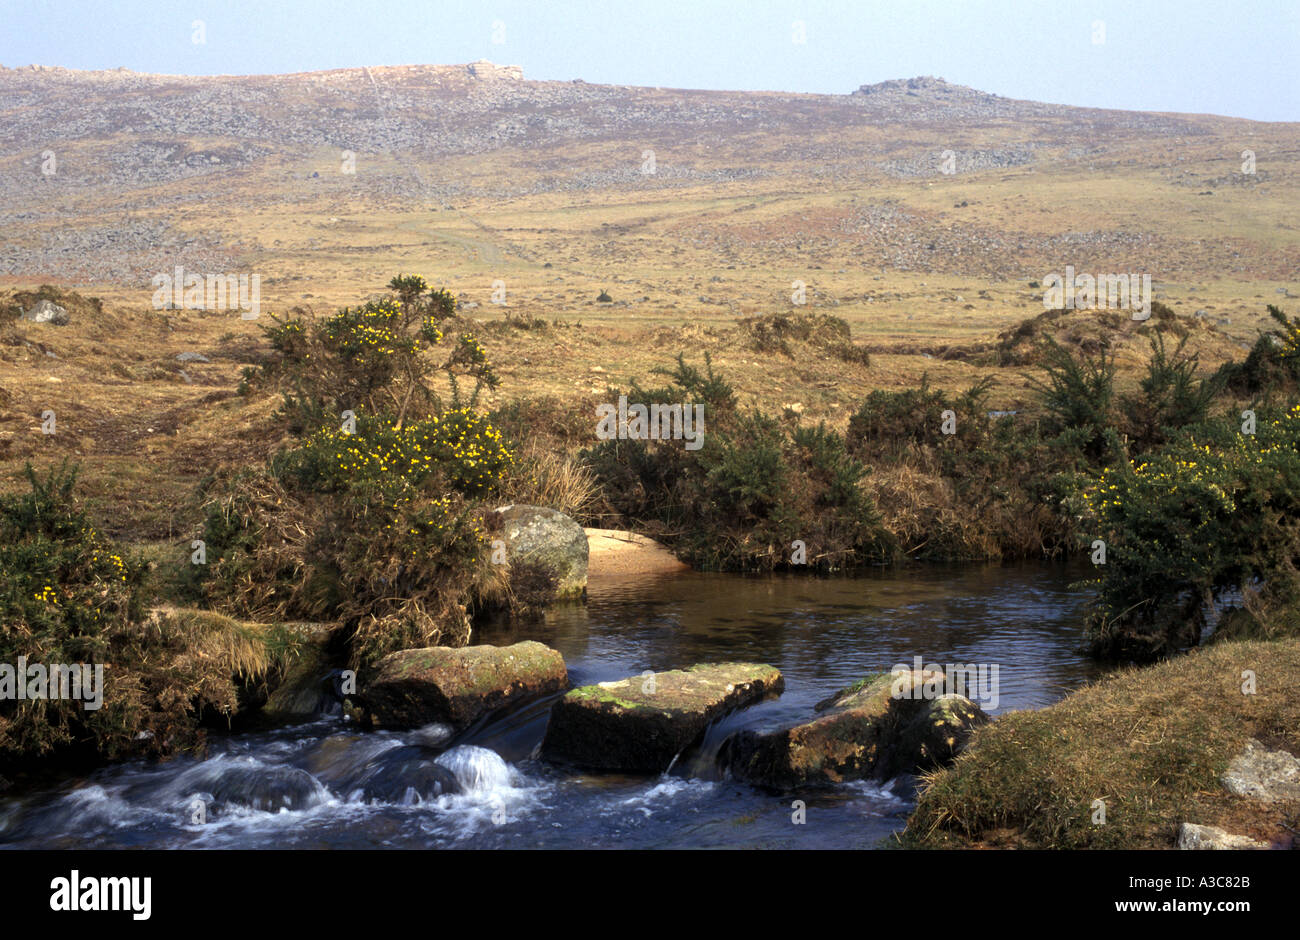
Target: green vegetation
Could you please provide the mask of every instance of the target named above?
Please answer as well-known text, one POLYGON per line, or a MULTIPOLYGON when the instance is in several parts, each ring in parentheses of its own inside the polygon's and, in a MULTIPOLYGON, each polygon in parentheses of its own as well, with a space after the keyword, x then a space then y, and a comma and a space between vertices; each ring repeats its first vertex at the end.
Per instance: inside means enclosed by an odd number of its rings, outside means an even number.
MULTIPOLYGON (((1293 564, 1300 555, 1300 405, 1284 413, 1258 413, 1255 433, 1242 433, 1240 419, 1226 419, 1189 429, 1161 449, 1104 470, 1082 487, 1078 503, 1086 528, 1106 542, 1107 558, 1095 583, 1098 591, 1090 626, 1095 653, 1110 658, 1146 661, 1195 644, 1205 626, 1208 604, 1245 596, 1259 621, 1266 608, 1288 608, 1300 601, 1300 579, 1293 564)), ((1245 631, 1249 618, 1240 613, 1233 618, 1234 632, 1245 631)))
MULTIPOLYGON (((796 539, 806 544, 807 564, 825 571, 885 557, 888 542, 869 498, 858 485, 866 470, 848 451, 843 437, 821 425, 806 429, 757 412, 739 411, 732 388, 715 372, 707 355, 704 372, 689 364, 679 355, 675 368, 655 370, 670 379, 670 385, 646 390, 635 384, 625 393, 631 403, 703 405, 705 418, 703 443, 699 451, 687 451, 684 441, 603 440, 584 455, 603 490, 605 501, 617 512, 671 544, 680 556, 703 569, 766 570, 789 565, 796 539)), ((610 389, 611 400, 621 393, 610 389)))
MULTIPOLYGON (((170 754, 203 746, 200 720, 208 714, 230 718, 244 689, 282 667, 294 653, 283 637, 268 631, 256 632, 231 620, 196 614, 145 615, 147 569, 94 530, 73 493, 77 471, 63 464, 42 479, 28 466, 29 493, 0 497, 0 662, 16 669, 20 657, 39 666, 103 666, 98 708, 85 708, 86 700, 97 697, 82 684, 81 699, 62 697, 16 699, 12 688, 0 702, 0 767, 8 769, 27 758, 50 756, 69 761, 170 754)), ((46 686, 41 694, 53 696, 55 689, 46 686)))
POLYGON ((471 609, 510 601, 505 576, 488 560, 490 514, 482 500, 496 492, 515 457, 497 428, 475 409, 481 391, 498 383, 482 348, 472 334, 462 331, 441 364, 431 357, 455 308, 446 292, 427 293, 424 279, 403 275, 389 284, 397 293, 313 322, 299 317, 278 320, 267 332, 276 354, 252 380, 284 389, 284 416, 296 438, 263 467, 219 475, 206 485, 204 540, 211 560, 198 572, 195 590, 214 608, 261 620, 301 619, 341 621, 348 626, 350 660, 357 666, 402 648, 467 643, 471 609), (447 386, 442 392, 434 384, 440 374, 447 386))
MULTIPOLYGON (((1278 636, 1300 631, 1300 578, 1294 570, 1300 555, 1300 411, 1257 410, 1258 433, 1242 433, 1241 410, 1229 393, 1243 375, 1273 376, 1249 391, 1271 401, 1300 373, 1300 326, 1270 307, 1283 332, 1261 338, 1244 373, 1230 368, 1203 377, 1172 312, 1163 307, 1154 328, 1141 328, 1151 347, 1146 369, 1132 392, 1115 391, 1115 353, 1103 340, 1069 347, 1044 332, 1033 356, 1045 373, 1029 381, 1039 400, 1033 413, 993 414, 988 409, 989 377, 957 395, 932 387, 924 375, 916 388, 871 391, 851 418, 843 436, 821 424, 804 426, 793 412, 777 417, 738 407, 734 391, 706 357, 703 371, 678 356, 675 367, 653 370, 671 381, 659 389, 630 384, 629 403, 704 403, 707 428, 702 449, 689 452, 680 441, 607 440, 583 453, 606 505, 621 523, 666 541, 685 559, 704 568, 747 571, 798 567, 791 545, 802 540, 812 570, 844 568, 902 557, 957 559, 1051 557, 1091 551, 1097 539, 1106 542, 1105 565, 1098 565, 1088 631, 1094 654, 1111 660, 1150 661, 1198 644, 1208 624, 1210 605, 1240 604, 1222 619, 1221 635, 1278 636)), ((750 322, 745 331, 764 351, 779 352, 783 337, 839 336, 830 317, 795 324, 773 316, 750 322)))

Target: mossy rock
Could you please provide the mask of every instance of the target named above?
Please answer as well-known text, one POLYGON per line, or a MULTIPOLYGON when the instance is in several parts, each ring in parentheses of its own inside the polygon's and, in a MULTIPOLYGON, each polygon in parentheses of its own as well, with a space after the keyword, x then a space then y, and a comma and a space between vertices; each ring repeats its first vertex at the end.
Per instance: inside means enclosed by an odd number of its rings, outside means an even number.
POLYGON ((565 664, 560 653, 533 640, 507 646, 436 647, 395 652, 381 659, 369 673, 359 675, 354 714, 366 726, 380 728, 413 728, 439 721, 461 731, 485 715, 532 698, 562 691, 569 686, 565 664))
POLYGON ((497 509, 501 518, 507 557, 512 569, 547 572, 555 581, 555 598, 560 599, 581 599, 586 591, 589 550, 587 536, 582 527, 570 517, 550 508, 520 504, 514 504, 497 509))
POLYGON ((784 691, 784 681, 778 669, 765 664, 725 663, 701 665, 573 689, 554 706, 541 752, 544 759, 592 770, 623 772, 659 773, 668 769, 678 755, 701 738, 710 724, 723 716, 784 691))
POLYGON ((948 692, 943 672, 912 670, 872 675, 845 688, 815 706, 821 717, 765 734, 741 732, 726 740, 720 758, 736 775, 751 782, 783 791, 803 786, 834 785, 847 780, 869 778, 889 779, 901 773, 912 773, 950 762, 968 741, 971 728, 988 720, 981 709, 964 697, 948 692))

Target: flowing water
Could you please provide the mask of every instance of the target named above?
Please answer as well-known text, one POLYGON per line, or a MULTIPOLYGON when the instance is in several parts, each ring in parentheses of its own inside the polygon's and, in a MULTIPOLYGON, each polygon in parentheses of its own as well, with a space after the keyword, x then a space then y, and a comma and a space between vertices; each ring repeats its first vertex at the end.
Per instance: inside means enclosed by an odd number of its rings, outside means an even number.
POLYGON ((665 774, 658 777, 578 774, 532 760, 552 700, 539 701, 456 736, 438 725, 403 733, 357 733, 338 715, 275 731, 213 737, 208 759, 115 765, 47 790, 0 801, 0 847, 433 848, 737 847, 866 848, 878 846, 903 824, 910 809, 908 781, 848 783, 830 790, 776 795, 720 775, 713 758, 723 738, 741 728, 763 729, 813 717, 813 704, 862 676, 921 658, 927 664, 967 663, 998 667, 997 702, 982 702, 990 713, 1049 705, 1095 673, 1079 650, 1082 596, 1067 589, 1081 572, 1054 565, 951 567, 914 566, 845 579, 762 578, 696 573, 591 584, 588 605, 553 609, 541 623, 483 627, 476 641, 500 644, 535 638, 561 651, 576 685, 707 662, 754 660, 779 666, 785 677, 785 694, 722 720, 665 774), (803 824, 795 824, 794 800, 804 801, 803 824))

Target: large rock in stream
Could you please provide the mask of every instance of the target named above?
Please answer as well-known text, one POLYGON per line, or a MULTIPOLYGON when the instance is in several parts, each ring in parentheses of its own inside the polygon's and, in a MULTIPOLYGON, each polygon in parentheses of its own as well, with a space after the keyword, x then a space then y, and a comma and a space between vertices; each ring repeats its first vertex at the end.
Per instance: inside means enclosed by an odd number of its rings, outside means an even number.
POLYGON ((439 722, 461 731, 489 713, 532 697, 559 692, 568 688, 567 670, 560 653, 538 642, 528 641, 502 647, 484 645, 459 648, 439 647, 399 651, 382 658, 368 675, 359 674, 353 714, 365 725, 381 728, 415 728, 439 722))
POLYGON ((965 745, 972 728, 989 720, 986 714, 970 700, 947 689, 945 673, 936 671, 906 670, 869 677, 839 692, 815 706, 821 717, 769 733, 741 732, 726 740, 720 759, 740 778, 777 789, 837 784, 845 780, 868 778, 889 779, 901 773, 912 773, 949 763, 965 745))
POLYGON ((656 773, 666 771, 681 752, 701 739, 711 722, 783 691, 784 681, 780 671, 770 665, 747 663, 722 663, 636 676, 574 689, 554 705, 540 755, 544 759, 597 771, 656 773))

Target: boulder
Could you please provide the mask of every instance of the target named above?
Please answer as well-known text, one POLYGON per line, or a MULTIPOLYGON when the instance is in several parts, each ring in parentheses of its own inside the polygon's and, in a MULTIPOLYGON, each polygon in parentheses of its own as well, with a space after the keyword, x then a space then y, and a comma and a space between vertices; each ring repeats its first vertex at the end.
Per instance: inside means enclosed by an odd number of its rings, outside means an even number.
POLYGON ((395 652, 381 659, 368 674, 359 674, 353 706, 354 715, 366 726, 384 728, 418 728, 438 721, 460 732, 487 714, 526 699, 565 690, 569 684, 565 665, 560 653, 533 640, 506 646, 436 647, 395 652))
POLYGON ((1245 836, 1230 833, 1218 827, 1199 825, 1185 822, 1181 824, 1177 837, 1177 848, 1184 850, 1219 850, 1270 849, 1269 843, 1255 840, 1245 836))
POLYGON ((701 739, 711 723, 732 712, 779 693, 784 689, 783 676, 770 665, 747 663, 695 665, 687 669, 641 675, 574 689, 554 705, 541 750, 541 758, 590 770, 653 773, 665 772, 681 752, 701 739))
POLYGON ((292 766, 270 765, 248 758, 231 758, 223 756, 197 763, 181 773, 166 787, 170 797, 186 806, 186 816, 194 797, 200 797, 212 813, 219 815, 244 809, 275 813, 284 810, 301 810, 324 802, 331 796, 324 786, 307 771, 292 766))
POLYGON ((69 314, 65 308, 47 299, 42 299, 36 303, 23 314, 24 319, 37 323, 47 323, 57 326, 67 325, 70 321, 69 314))
POLYGON ((569 517, 553 509, 530 505, 514 504, 496 509, 502 521, 507 560, 513 566, 521 564, 535 566, 546 570, 556 580, 556 597, 561 598, 581 598, 586 588, 589 551, 587 537, 582 527, 569 517))
POLYGON ((778 789, 837 784, 846 780, 871 777, 886 779, 947 764, 963 749, 974 727, 988 721, 987 715, 969 699, 948 690, 943 672, 912 670, 871 676, 834 694, 814 707, 821 717, 768 733, 741 732, 726 740, 720 758, 738 778, 778 789))
POLYGON ((1222 779, 1223 785, 1232 793, 1269 803, 1300 801, 1300 759, 1285 751, 1268 749, 1254 741, 1249 741, 1243 753, 1232 760, 1222 779))

